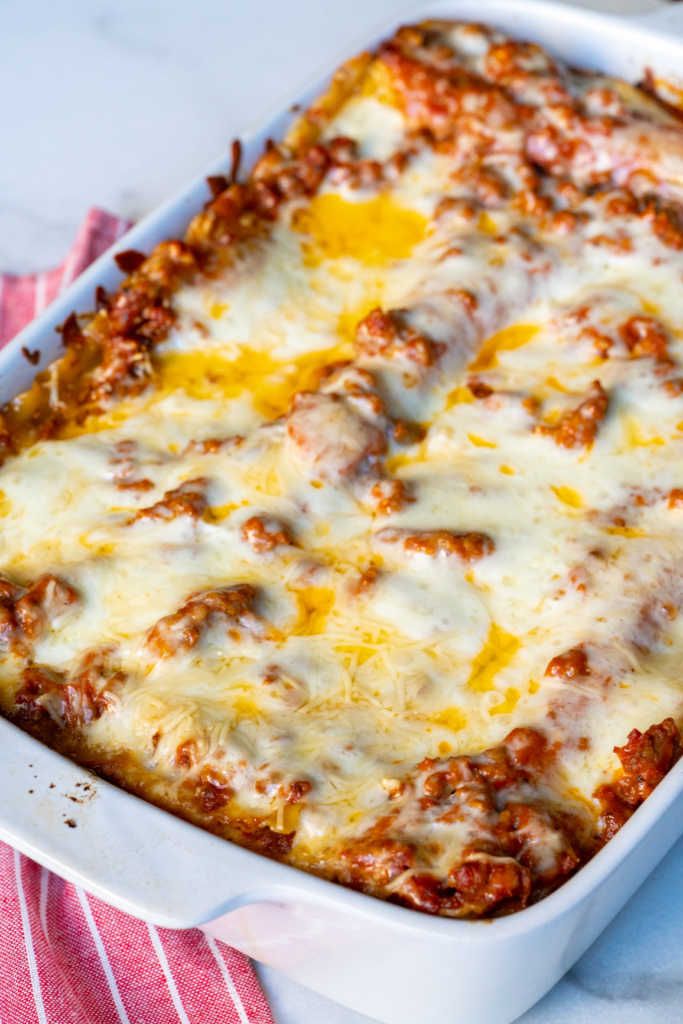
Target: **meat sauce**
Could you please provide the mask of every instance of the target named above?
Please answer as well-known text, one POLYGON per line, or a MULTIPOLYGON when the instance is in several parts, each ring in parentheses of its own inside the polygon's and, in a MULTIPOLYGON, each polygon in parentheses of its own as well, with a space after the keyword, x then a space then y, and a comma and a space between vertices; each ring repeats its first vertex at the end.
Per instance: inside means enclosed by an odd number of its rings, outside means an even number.
POLYGON ((208 179, 206 203, 181 239, 116 257, 125 280, 113 294, 98 288, 92 315, 71 314, 61 327, 64 355, 3 409, 0 421, 0 702, 4 715, 119 784, 226 838, 369 894, 430 914, 480 918, 517 911, 555 890, 619 830, 680 759, 683 482, 682 128, 679 120, 643 90, 598 74, 563 67, 545 50, 481 26, 433 20, 409 27, 339 69, 328 91, 241 177, 238 143, 228 173, 208 179))

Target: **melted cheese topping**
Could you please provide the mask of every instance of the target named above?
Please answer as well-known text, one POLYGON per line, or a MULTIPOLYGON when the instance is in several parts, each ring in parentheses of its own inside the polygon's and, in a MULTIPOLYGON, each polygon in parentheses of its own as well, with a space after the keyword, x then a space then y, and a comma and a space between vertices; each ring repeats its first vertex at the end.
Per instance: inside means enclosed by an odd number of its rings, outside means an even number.
POLYGON ((367 266, 381 267, 410 256, 416 246, 426 234, 427 220, 422 215, 395 202, 392 197, 382 193, 372 199, 352 202, 334 192, 326 192, 313 198, 294 220, 294 227, 307 237, 304 247, 304 259, 308 265, 317 266, 331 260, 349 259, 367 266))
MULTIPOLYGON (((618 224, 630 243, 619 252, 592 242, 616 228, 601 199, 584 198, 580 224, 568 234, 530 228, 513 204, 502 203, 474 219, 462 211, 436 215, 440 198, 459 195, 452 154, 424 145, 387 184, 356 189, 327 182, 313 199, 286 203, 268 238, 244 253, 223 276, 181 288, 174 298, 178 324, 156 354, 155 386, 57 440, 45 441, 8 460, 0 472, 0 562, 6 575, 23 583, 49 570, 69 582, 81 596, 35 644, 34 662, 69 675, 89 650, 108 648, 125 682, 113 688, 108 710, 82 726, 87 746, 113 757, 127 751, 148 775, 173 785, 185 772, 177 751, 192 742, 196 766, 214 766, 228 774, 241 808, 286 831, 296 818, 295 849, 303 860, 331 843, 363 834, 385 810, 387 779, 401 778, 424 758, 485 749, 518 725, 540 725, 558 744, 562 785, 585 801, 617 765, 613 749, 629 732, 682 710, 679 617, 683 508, 670 507, 665 496, 683 484, 683 397, 667 394, 655 359, 630 357, 619 340, 618 326, 631 317, 655 314, 665 326, 671 362, 683 363, 682 259, 639 219, 618 224), (403 483, 412 500, 381 518, 338 466, 330 468, 338 426, 311 427, 313 446, 328 445, 318 462, 293 441, 287 418, 295 393, 324 391, 329 364, 350 359, 371 372, 390 414, 421 423, 425 437, 401 448, 391 440, 384 472, 403 483), (261 633, 208 627, 194 646, 163 658, 150 651, 147 632, 198 592, 247 582, 257 588, 261 633), (408 310, 413 327, 448 350, 443 360, 424 372, 410 362, 354 353, 355 325, 374 307, 408 310), (386 540, 386 528, 415 534, 431 530, 484 533, 495 542, 491 552, 472 562, 386 540), (546 433, 585 398, 597 377, 609 395, 609 409, 591 444, 567 448, 546 433), (206 508, 199 517, 134 518, 184 481, 206 479, 206 508), (256 515, 286 524, 294 542, 258 552, 244 540, 244 522, 256 515), (592 674, 578 681, 545 674, 549 660, 579 644, 589 652, 592 674), (134 479, 148 481, 141 490, 116 486, 116 445, 134 440, 134 479), (312 791, 296 813, 282 798, 281 781, 307 779, 312 791), (645 636, 648 611, 665 604, 673 610, 661 629, 645 636), (609 359, 598 355, 587 325, 613 337, 609 359), (467 315, 458 297, 465 291, 477 296, 477 311, 467 315), (193 441, 242 438, 205 451, 193 441), (466 383, 474 376, 489 388, 481 398, 466 383), (357 582, 371 565, 376 575, 365 588, 357 582)), ((326 129, 326 137, 351 136, 366 159, 385 160, 409 145, 408 125, 383 74, 376 68, 326 129)), ((3 701, 8 709, 20 684, 18 662, 8 653, 3 664, 3 701)), ((468 837, 449 837, 451 859, 468 837)))

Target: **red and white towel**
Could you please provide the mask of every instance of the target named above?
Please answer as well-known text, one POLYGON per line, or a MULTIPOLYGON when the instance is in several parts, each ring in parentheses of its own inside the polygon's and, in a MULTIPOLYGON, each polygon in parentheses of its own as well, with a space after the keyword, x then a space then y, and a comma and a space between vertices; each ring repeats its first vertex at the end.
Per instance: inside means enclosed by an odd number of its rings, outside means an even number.
MULTIPOLYGON (((0 1024, 273 1024, 272 1015, 247 957, 196 930, 176 931, 151 926, 116 910, 66 882, 0 842, 0 1024)), ((53 270, 30 276, 0 275, 0 345, 6 343, 86 267, 125 232, 129 224, 95 208, 90 211, 64 264, 53 270)))

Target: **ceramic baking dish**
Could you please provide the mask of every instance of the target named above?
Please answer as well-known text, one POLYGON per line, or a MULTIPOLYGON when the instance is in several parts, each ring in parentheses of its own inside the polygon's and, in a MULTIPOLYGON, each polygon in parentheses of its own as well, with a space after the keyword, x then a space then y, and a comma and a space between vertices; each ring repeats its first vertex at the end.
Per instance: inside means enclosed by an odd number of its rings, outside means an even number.
MULTIPOLYGON (((543 995, 596 938, 683 831, 683 765, 682 761, 621 831, 586 867, 547 899, 512 916, 487 922, 433 918, 365 896, 267 859, 208 834, 92 776, 0 718, 0 775, 4 780, 0 814, 0 836, 41 863, 117 907, 162 926, 181 928, 198 926, 321 993, 389 1024, 508 1024, 543 995)), ((647 65, 674 81, 683 61, 683 8, 665 7, 644 19, 614 19, 583 10, 529 0, 451 0, 409 11, 401 20, 415 20, 432 15, 485 21, 542 44, 571 63, 637 80, 647 65)), ((112 287, 120 278, 110 253, 101 258, 43 315, 0 354, 0 402, 27 387, 35 371, 20 354, 22 345, 42 352, 41 366, 57 354, 59 340, 53 329, 72 310, 90 310, 96 284, 112 287)), ((180 233, 207 197, 203 176, 180 196, 143 221, 119 243, 119 248, 150 250, 157 241, 180 233)), ((281 114, 245 142, 246 164, 255 158, 267 137, 280 135, 291 115, 281 114)), ((296 100, 305 104, 323 88, 320 80, 296 100)), ((209 175, 226 170, 227 159, 206 170, 209 175)), ((384 24, 376 38, 389 34, 396 25, 384 24)), ((359 40, 358 50, 374 40, 359 40)))

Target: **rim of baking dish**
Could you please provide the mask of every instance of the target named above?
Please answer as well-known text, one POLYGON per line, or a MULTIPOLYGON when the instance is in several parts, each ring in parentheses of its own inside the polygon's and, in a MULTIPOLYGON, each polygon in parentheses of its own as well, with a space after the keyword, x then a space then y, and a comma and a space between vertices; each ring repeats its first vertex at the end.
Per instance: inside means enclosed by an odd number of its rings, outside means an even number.
MULTIPOLYGON (((152 831, 156 822, 178 851, 186 847, 205 865, 210 862, 216 869, 212 878, 196 878, 192 891, 144 897, 144 888, 126 895, 127 875, 106 881, 51 848, 51 823, 17 824, 5 798, 0 807, 0 835, 29 856, 119 908, 160 925, 177 928, 202 925, 242 905, 295 899, 350 910, 357 916, 381 920, 389 926, 447 940, 466 936, 468 942, 504 940, 525 933, 563 916, 589 897, 626 859, 634 855, 651 831, 683 796, 683 761, 674 768, 614 838, 557 890, 529 907, 501 918, 468 920, 432 916, 361 893, 280 862, 273 861, 209 833, 105 781, 97 780, 98 797, 119 821, 141 822, 152 831), (231 895, 220 897, 220 891, 229 889, 230 860, 254 881, 231 895)), ((610 45, 618 45, 620 35, 635 45, 646 40, 666 58, 683 56, 683 10, 666 5, 641 15, 623 17, 541 0, 439 0, 432 4, 411 5, 369 31, 347 48, 349 54, 372 45, 406 19, 450 16, 468 18, 508 28, 534 37, 534 22, 540 33, 551 24, 553 37, 562 39, 567 31, 578 30, 582 39, 592 41, 583 63, 600 65, 605 55, 593 43, 611 29, 610 45)), ((0 352, 0 401, 18 392, 36 373, 21 357, 22 346, 39 347, 53 359, 59 343, 51 333, 73 308, 85 309, 96 285, 112 286, 121 278, 113 259, 114 252, 149 246, 178 231, 205 202, 205 175, 224 171, 228 161, 224 155, 181 192, 140 221, 113 248, 92 264, 41 316, 21 332, 0 352), (7 388, 8 377, 16 382, 7 388)), ((28 736, 9 722, 0 719, 0 731, 13 730, 10 746, 18 752, 24 744, 38 769, 56 775, 70 765, 73 778, 93 778, 84 769, 28 736)), ((259 128, 245 129, 245 162, 248 167, 260 151, 265 136, 280 133, 290 120, 289 104, 279 105, 275 116, 259 118, 259 128)), ((308 78, 308 85, 296 91, 296 101, 312 99, 329 78, 329 68, 308 78)), ((683 827, 683 818, 666 841, 670 847, 683 827)), ((78 840, 87 840, 87 822, 78 840)))

